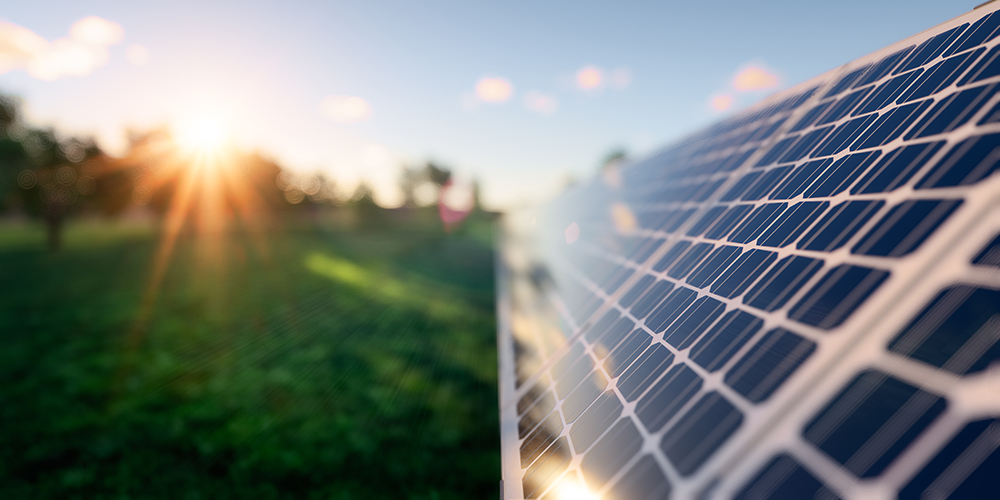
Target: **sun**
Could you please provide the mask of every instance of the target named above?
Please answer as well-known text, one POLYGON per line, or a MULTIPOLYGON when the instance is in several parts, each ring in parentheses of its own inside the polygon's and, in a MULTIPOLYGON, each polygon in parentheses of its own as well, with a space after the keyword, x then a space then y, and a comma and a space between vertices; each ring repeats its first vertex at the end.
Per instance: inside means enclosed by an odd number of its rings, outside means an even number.
POLYGON ((199 113, 192 114, 184 117, 177 122, 174 133, 176 142, 181 149, 188 152, 209 152, 221 150, 229 141, 231 132, 229 119, 221 113, 210 111, 204 111, 199 113))

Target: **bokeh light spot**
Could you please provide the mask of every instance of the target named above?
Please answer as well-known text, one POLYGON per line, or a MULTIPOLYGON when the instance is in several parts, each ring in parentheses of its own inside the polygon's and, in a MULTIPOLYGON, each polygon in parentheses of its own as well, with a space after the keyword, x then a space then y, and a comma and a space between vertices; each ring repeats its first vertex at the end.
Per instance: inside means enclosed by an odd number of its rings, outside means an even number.
POLYGON ((477 83, 475 89, 476 96, 481 100, 487 102, 503 102, 510 98, 513 92, 513 88, 510 82, 506 79, 494 77, 483 77, 477 83))
POLYGON ((611 205, 611 216, 615 227, 619 232, 627 234, 632 232, 637 226, 637 219, 633 212, 624 204, 619 202, 611 205))
POLYGON ((580 229, 577 223, 573 222, 564 230, 564 234, 565 240, 567 244, 572 244, 578 240, 580 236, 580 229))
POLYGON ((748 91, 770 89, 778 86, 779 80, 777 76, 762 67, 756 66, 749 66, 737 73, 734 78, 732 84, 733 88, 738 91, 748 91))
POLYGON ((356 123, 366 121, 372 117, 373 109, 369 102, 360 96, 332 95, 322 99, 320 105, 321 109, 326 116, 334 121, 341 123, 356 123))
POLYGON ((714 110, 719 111, 723 111, 727 110, 732 106, 733 102, 733 97, 730 95, 718 95, 711 98, 711 106, 714 110))
POLYGON ((598 68, 594 66, 588 66, 579 70, 576 75, 577 84, 581 89, 588 90, 592 90, 600 87, 603 82, 603 72, 598 68))
POLYGON ((538 91, 532 90, 527 93, 524 98, 524 104, 527 109, 538 114, 545 116, 550 116, 558 109, 558 101, 553 97, 538 91))

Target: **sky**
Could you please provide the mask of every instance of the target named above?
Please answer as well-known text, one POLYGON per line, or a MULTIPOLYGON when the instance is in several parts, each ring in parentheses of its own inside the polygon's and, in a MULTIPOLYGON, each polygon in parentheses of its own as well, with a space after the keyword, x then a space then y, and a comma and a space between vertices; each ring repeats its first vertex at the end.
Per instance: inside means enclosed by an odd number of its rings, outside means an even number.
POLYGON ((126 131, 177 125, 200 116, 222 117, 232 138, 244 148, 260 150, 294 172, 326 172, 348 189, 362 178, 375 187, 378 200, 389 206, 401 200, 394 183, 401 168, 430 160, 453 169, 460 178, 479 180, 486 206, 503 210, 541 201, 560 191, 570 181, 591 178, 609 153, 620 148, 636 159, 762 98, 971 10, 979 2, 907 0, 648 2, 606 1, 538 2, 427 1, 423 2, 257 1, 38 1, 9 2, 0 9, 0 92, 21 96, 30 121, 70 134, 91 135, 110 153, 121 153, 126 146, 126 131))

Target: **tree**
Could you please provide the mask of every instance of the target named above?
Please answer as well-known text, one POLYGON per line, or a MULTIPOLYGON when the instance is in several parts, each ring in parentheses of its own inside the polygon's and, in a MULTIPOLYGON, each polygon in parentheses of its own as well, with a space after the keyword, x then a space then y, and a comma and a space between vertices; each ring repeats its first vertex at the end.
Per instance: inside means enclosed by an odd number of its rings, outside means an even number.
POLYGON ((65 219, 100 194, 97 179, 107 158, 90 138, 59 137, 53 129, 30 128, 24 123, 18 99, 0 94, 0 188, 4 209, 14 210, 43 219, 46 226, 48 248, 54 251, 60 249, 65 219))
POLYGON ((400 177, 399 183, 400 187, 404 194, 405 204, 409 206, 414 206, 418 204, 417 199, 421 189, 429 188, 433 189, 436 195, 440 193, 442 188, 451 180, 452 176, 450 169, 438 165, 433 162, 428 162, 420 167, 408 167, 404 169, 400 177))

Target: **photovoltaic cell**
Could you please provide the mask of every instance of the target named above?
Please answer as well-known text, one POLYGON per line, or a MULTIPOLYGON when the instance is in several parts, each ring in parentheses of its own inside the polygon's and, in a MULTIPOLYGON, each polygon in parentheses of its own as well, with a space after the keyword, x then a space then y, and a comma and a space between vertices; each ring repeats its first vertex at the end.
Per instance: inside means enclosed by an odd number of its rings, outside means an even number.
POLYGON ((789 455, 784 454, 776 457, 764 467, 762 471, 735 496, 737 500, 780 500, 794 498, 811 498, 829 500, 840 498, 827 488, 821 481, 789 455))
POLYGON ((504 483, 503 498, 517 498, 853 498, 863 494, 905 498, 987 498, 995 496, 1000 400, 990 396, 1000 377, 1000 228, 1000 19, 995 2, 740 111, 644 159, 608 168, 592 181, 569 189, 546 207, 505 217, 497 272, 504 483), (579 230, 575 241, 565 238, 572 224, 579 230))

